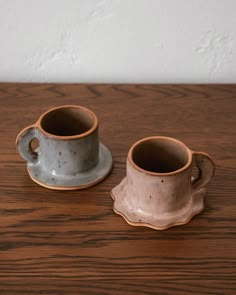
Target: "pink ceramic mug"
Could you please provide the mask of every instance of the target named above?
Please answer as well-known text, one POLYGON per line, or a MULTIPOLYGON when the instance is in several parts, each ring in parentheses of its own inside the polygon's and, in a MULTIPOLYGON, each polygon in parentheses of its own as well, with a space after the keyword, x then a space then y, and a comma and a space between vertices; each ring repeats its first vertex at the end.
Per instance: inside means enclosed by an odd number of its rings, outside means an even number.
POLYGON ((127 161, 127 175, 120 184, 113 189, 111 194, 114 200, 114 211, 123 216, 128 223, 132 225, 141 225, 150 227, 156 229, 165 229, 172 226, 186 223, 195 215, 201 212, 204 208, 205 187, 211 179, 214 173, 214 165, 213 161, 209 155, 205 153, 192 151, 181 142, 173 138, 157 136, 142 139, 134 144, 129 151, 127 161), (197 177, 193 179, 193 168, 198 167, 199 173, 197 177))

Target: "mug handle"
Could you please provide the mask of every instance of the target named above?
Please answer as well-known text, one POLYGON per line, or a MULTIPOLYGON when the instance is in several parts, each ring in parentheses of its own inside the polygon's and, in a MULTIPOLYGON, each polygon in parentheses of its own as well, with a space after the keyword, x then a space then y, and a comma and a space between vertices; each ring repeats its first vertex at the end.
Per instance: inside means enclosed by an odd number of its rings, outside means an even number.
POLYGON ((38 139, 37 132, 37 128, 34 124, 23 129, 18 135, 16 141, 17 148, 19 153, 23 159, 24 159, 31 164, 35 165, 36 164, 38 163, 38 153, 33 150, 31 146, 31 144, 32 140, 36 138, 38 139))
POLYGON ((199 173, 197 177, 192 181, 193 188, 194 190, 198 190, 204 187, 209 183, 211 179, 214 175, 215 170, 215 166, 213 161, 211 157, 206 153, 202 152, 193 152, 193 167, 197 167, 199 171, 199 173))

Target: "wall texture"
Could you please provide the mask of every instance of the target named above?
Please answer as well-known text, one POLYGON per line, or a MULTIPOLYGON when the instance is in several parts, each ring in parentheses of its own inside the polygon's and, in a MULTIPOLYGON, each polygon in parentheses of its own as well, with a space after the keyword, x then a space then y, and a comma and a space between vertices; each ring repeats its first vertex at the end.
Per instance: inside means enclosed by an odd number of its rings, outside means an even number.
POLYGON ((0 81, 85 82, 172 82, 177 83, 184 82, 188 83, 227 82, 236 82, 236 0, 100 0, 0 0, 0 81))

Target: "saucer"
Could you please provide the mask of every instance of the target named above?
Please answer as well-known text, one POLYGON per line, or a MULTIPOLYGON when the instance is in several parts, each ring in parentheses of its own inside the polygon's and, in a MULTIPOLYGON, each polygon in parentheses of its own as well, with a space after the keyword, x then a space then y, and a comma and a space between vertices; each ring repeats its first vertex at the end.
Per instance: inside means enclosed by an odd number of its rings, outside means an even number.
POLYGON ((99 159, 97 165, 91 169, 82 173, 73 176, 69 175, 55 175, 47 172, 41 167, 40 163, 37 165, 33 165, 27 164, 27 169, 30 176, 33 181, 42 186, 50 189, 61 190, 71 190, 87 188, 96 184, 103 180, 109 173, 112 167, 112 157, 110 152, 105 145, 99 143, 99 159))
POLYGON ((138 212, 131 208, 129 204, 129 197, 126 193, 126 176, 120 184, 113 189, 111 193, 111 197, 113 198, 114 202, 113 208, 114 212, 120 215, 124 218, 127 223, 133 226, 143 226, 158 230, 164 230, 168 228, 173 226, 182 225, 187 223, 196 215, 203 211, 204 207, 204 198, 206 193, 206 189, 204 188, 192 193, 190 200, 186 206, 180 210, 169 213, 159 214, 155 216, 148 214, 148 212, 138 212))

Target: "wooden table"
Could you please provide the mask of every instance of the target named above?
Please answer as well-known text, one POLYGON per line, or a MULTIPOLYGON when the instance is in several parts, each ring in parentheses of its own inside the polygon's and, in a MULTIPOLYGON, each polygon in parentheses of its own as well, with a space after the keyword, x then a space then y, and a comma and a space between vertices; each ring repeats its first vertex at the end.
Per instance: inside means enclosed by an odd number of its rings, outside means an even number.
POLYGON ((0 170, 0 295, 31 294, 57 295, 100 294, 134 294, 173 294, 177 295, 190 294, 236 294, 236 123, 236 85, 106 85, 0 84, 1 119, 0 170), (216 160, 216 175, 208 187, 205 211, 193 219, 189 224, 162 231, 157 231, 143 227, 131 227, 119 216, 113 213, 112 207, 113 203, 109 192, 125 175, 125 165, 128 148, 137 140, 150 135, 165 135, 178 138, 194 149, 207 152, 216 160), (114 159, 114 168, 110 176, 103 182, 89 189, 78 191, 54 191, 43 188, 32 182, 26 171, 26 164, 17 153, 15 146, 16 135, 22 128, 35 122, 41 113, 50 108, 65 104, 76 104, 86 106, 96 112, 100 120, 100 138, 112 151, 114 159))

